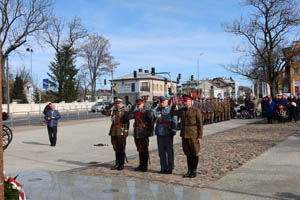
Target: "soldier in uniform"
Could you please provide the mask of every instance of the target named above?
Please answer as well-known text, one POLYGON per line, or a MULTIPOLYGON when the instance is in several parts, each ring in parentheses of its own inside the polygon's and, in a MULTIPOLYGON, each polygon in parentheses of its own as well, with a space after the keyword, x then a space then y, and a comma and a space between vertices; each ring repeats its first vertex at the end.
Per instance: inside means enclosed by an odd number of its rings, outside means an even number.
POLYGON ((148 169, 149 153, 148 149, 149 145, 149 137, 154 135, 153 134, 154 127, 153 120, 153 112, 150 108, 150 110, 145 110, 144 105, 143 99, 137 99, 136 102, 136 106, 133 107, 128 113, 128 119, 134 119, 134 122, 135 121, 133 125, 134 131, 134 135, 133 133, 135 143, 137 148, 137 150, 139 153, 139 165, 135 170, 135 171, 139 171, 146 172, 148 169))
POLYGON ((218 100, 219 106, 219 115, 220 121, 224 121, 224 105, 222 101, 222 99, 220 99, 218 100))
POLYGON ((200 108, 201 111, 203 123, 204 125, 206 123, 207 115, 206 105, 205 98, 202 98, 201 105, 201 110, 200 108))
POLYGON ((192 178, 197 177, 198 156, 200 149, 200 145, 203 133, 203 129, 202 116, 200 110, 196 108, 192 107, 192 97, 185 95, 184 98, 184 107, 177 111, 175 105, 172 106, 171 113, 173 115, 177 115, 182 121, 182 125, 180 135, 182 138, 182 144, 183 150, 187 158, 188 172, 182 176, 192 178))
POLYGON ((226 119, 229 120, 230 120, 230 103, 228 98, 225 99, 226 111, 226 119))
POLYGON ((213 121, 214 117, 214 107, 213 103, 209 97, 207 100, 207 108, 208 118, 208 122, 210 125, 213 121))
POLYGON ((151 109, 151 106, 148 100, 149 98, 149 96, 145 96, 143 97, 144 101, 144 109, 148 110, 151 109))
POLYGON ((155 116, 156 122, 155 133, 157 136, 158 151, 160 159, 161 170, 160 173, 172 174, 172 170, 174 169, 174 159, 173 142, 173 138, 175 134, 176 136, 177 124, 177 117, 172 117, 170 113, 171 108, 168 105, 168 100, 166 97, 162 96, 161 98, 160 96, 160 105, 155 111, 155 116))
POLYGON ((213 99, 214 111, 214 122, 217 123, 218 121, 219 114, 218 111, 219 110, 218 106, 218 102, 217 98, 215 98, 213 99))
POLYGON ((129 125, 129 121, 126 116, 127 113, 123 104, 123 100, 121 98, 117 97, 112 104, 108 105, 102 112, 102 114, 109 116, 111 116, 111 119, 112 123, 110 129, 109 134, 111 137, 111 143, 115 152, 115 165, 110 169, 113 170, 123 170, 124 168, 125 152, 126 141, 126 137, 128 136, 129 125))

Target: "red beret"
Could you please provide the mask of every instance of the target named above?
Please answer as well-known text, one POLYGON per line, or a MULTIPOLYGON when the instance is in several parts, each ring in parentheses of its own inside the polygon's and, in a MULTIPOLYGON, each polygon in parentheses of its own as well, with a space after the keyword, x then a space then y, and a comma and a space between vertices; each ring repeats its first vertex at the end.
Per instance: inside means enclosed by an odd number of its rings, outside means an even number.
POLYGON ((138 105, 143 103, 143 99, 137 99, 136 102, 138 105))
POLYGON ((183 100, 193 100, 193 98, 187 95, 184 95, 183 98, 183 100))

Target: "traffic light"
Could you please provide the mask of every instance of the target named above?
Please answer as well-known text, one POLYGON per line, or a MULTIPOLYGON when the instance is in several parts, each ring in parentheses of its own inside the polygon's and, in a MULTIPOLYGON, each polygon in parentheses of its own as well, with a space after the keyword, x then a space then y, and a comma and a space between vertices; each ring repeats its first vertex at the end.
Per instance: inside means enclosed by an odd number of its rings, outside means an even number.
POLYGON ((191 81, 195 80, 194 79, 194 75, 191 75, 191 81))
POLYGON ((178 74, 178 79, 181 79, 181 73, 178 74))
POLYGON ((164 82, 166 86, 168 82, 167 78, 164 78, 164 82))
POLYGON ((152 67, 151 70, 151 75, 154 76, 155 76, 155 67, 152 67))
POLYGON ((133 77, 136 78, 137 78, 137 71, 133 71, 133 77))
POLYGON ((106 79, 104 79, 104 85, 106 85, 106 79))
POLYGON ((168 93, 169 95, 173 95, 171 86, 169 89, 168 87, 168 93))

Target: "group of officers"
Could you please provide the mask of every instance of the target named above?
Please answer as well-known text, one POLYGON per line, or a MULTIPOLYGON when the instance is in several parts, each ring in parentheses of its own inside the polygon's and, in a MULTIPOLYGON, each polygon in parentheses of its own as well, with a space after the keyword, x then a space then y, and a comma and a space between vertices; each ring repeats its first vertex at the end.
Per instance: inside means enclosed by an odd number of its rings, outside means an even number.
POLYGON ((111 143, 115 152, 115 165, 110 168, 113 170, 123 170, 126 157, 125 149, 131 119, 134 119, 133 128, 134 130, 133 135, 136 146, 139 153, 139 166, 134 170, 144 172, 148 171, 149 153, 149 138, 155 134, 157 138, 158 151, 160 159, 160 173, 171 174, 174 167, 174 160, 173 139, 176 134, 178 120, 180 120, 180 135, 182 138, 182 144, 183 150, 187 158, 188 172, 182 176, 192 178, 197 177, 198 156, 200 149, 200 145, 203 133, 203 122, 208 123, 216 122, 229 119, 230 112, 227 101, 219 100, 194 100, 190 95, 183 95, 182 100, 178 101, 173 98, 169 99, 163 96, 158 98, 154 98, 152 104, 148 103, 148 99, 137 99, 136 104, 129 109, 123 104, 123 100, 119 97, 115 98, 113 103, 106 107, 102 112, 105 115, 110 116, 112 122, 109 133, 111 137, 111 143))

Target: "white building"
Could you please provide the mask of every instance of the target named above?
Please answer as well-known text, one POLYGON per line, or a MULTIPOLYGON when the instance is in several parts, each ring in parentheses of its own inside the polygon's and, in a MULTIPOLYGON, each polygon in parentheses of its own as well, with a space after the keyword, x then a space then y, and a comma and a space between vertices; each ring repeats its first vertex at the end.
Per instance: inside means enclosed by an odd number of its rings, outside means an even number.
POLYGON ((170 87, 174 93, 176 90, 176 82, 172 81, 168 78, 158 75, 153 76, 146 70, 139 69, 136 74, 136 77, 134 77, 134 73, 132 73, 113 79, 114 88, 117 93, 117 96, 123 98, 124 102, 127 103, 129 102, 133 104, 137 98, 142 98, 145 96, 149 96, 149 100, 151 101, 153 97, 166 96, 170 87))

